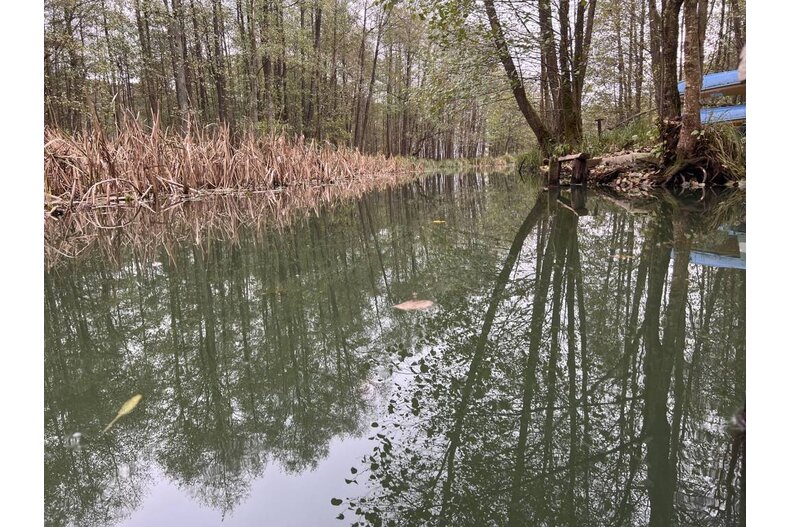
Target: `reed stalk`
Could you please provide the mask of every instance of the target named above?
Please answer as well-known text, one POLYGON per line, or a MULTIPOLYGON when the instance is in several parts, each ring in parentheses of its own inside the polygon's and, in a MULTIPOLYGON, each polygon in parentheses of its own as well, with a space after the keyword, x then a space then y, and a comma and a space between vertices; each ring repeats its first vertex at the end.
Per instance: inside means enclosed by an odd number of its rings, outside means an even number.
POLYGON ((164 195, 188 195, 197 191, 262 191, 296 187, 322 186, 355 183, 363 185, 370 179, 396 180, 416 170, 414 163, 401 159, 361 154, 358 150, 326 143, 320 145, 301 137, 293 139, 275 135, 262 136, 248 131, 234 138, 226 126, 190 127, 181 135, 160 127, 156 119, 150 129, 132 118, 124 120, 117 133, 109 139, 99 127, 82 134, 70 135, 62 130, 49 127, 45 129, 44 159, 45 200, 48 205, 65 205, 70 209, 80 206, 93 206, 150 199, 164 195))

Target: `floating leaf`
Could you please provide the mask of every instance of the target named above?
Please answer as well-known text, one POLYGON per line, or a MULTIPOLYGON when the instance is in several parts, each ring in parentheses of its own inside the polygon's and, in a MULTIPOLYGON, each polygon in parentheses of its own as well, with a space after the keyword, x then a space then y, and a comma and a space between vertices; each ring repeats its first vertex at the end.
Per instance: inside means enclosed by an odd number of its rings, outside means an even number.
POLYGON ((438 224, 444 224, 447 222, 444 220, 433 220, 433 222, 431 223, 438 224))
POLYGON ((341 520, 345 519, 344 518, 344 514, 342 513, 341 513, 336 517, 336 519, 341 520))
POLYGON ((351 467, 351 470, 350 470, 352 474, 356 474, 357 473, 357 469, 355 467, 351 467))
POLYGON ((136 394, 122 405, 116 416, 105 428, 102 432, 103 433, 107 432, 116 421, 121 417, 128 414, 135 408, 142 398, 142 394, 136 394))
POLYGON ((427 300, 420 300, 412 299, 396 305, 395 304, 394 308, 405 311, 422 310, 428 309, 434 305, 434 302, 427 300))
POLYGON ((331 504, 334 506, 338 506, 342 504, 343 500, 338 498, 332 498, 331 500, 331 504))

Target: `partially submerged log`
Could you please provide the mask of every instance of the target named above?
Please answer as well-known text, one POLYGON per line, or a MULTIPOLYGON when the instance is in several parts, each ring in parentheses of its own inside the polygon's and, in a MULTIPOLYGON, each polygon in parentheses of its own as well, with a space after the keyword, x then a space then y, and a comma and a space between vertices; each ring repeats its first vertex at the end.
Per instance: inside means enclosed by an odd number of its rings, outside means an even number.
POLYGON ((651 153, 643 152, 631 152, 623 154, 593 159, 594 167, 591 171, 590 180, 597 185, 611 185, 617 180, 627 175, 632 184, 628 186, 643 188, 647 186, 647 174, 655 170, 659 166, 660 160, 651 153))

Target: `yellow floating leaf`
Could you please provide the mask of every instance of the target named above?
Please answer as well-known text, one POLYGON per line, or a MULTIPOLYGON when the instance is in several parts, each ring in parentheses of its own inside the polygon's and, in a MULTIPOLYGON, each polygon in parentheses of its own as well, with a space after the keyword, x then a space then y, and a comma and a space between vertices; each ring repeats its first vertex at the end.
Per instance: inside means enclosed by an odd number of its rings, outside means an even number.
POLYGON ((122 405, 116 416, 105 428, 101 433, 104 433, 121 417, 128 414, 135 408, 142 398, 142 394, 136 394, 122 405))
POLYGON ((412 299, 396 305, 395 304, 394 308, 405 311, 422 310, 428 309, 434 305, 434 302, 427 300, 420 300, 412 299))

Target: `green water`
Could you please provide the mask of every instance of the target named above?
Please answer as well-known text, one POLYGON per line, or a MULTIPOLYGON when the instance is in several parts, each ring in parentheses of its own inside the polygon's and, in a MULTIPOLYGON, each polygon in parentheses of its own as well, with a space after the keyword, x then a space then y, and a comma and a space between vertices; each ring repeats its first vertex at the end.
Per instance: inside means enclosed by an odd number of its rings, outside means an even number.
POLYGON ((103 526, 244 525, 303 526, 338 525, 657 525, 744 525, 745 461, 729 420, 745 403, 745 271, 725 266, 743 264, 743 196, 660 195, 628 211, 594 192, 554 195, 514 176, 434 176, 300 219, 282 231, 240 226, 234 234, 137 248, 118 243, 60 263, 45 274, 45 512, 47 525, 103 526), (139 392, 143 401, 105 434, 99 434, 127 399, 139 392), (436 302, 428 311, 401 312, 391 306, 416 297, 436 302))

